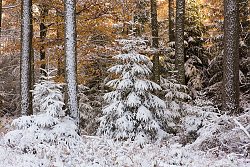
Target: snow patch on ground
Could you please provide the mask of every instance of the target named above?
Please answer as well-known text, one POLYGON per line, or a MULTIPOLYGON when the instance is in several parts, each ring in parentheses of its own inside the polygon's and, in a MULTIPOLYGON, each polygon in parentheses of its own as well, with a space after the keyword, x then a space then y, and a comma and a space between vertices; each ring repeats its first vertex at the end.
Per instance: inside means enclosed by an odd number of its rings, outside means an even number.
MULTIPOLYGON (((61 167, 65 166, 88 167, 154 167, 179 167, 183 166, 188 167, 248 167, 250 164, 250 159, 240 159, 234 154, 229 154, 223 157, 216 157, 215 155, 201 151, 193 150, 188 147, 183 147, 179 144, 162 143, 148 144, 142 148, 139 146, 131 142, 118 142, 108 139, 101 138, 94 136, 83 136, 83 143, 80 147, 81 152, 74 158, 78 159, 78 163, 71 164, 69 160, 66 165, 63 161, 55 161, 55 159, 41 159, 34 154, 25 154, 0 145, 0 167, 37 167, 61 167)), ((72 162, 76 162, 74 159, 72 162)))

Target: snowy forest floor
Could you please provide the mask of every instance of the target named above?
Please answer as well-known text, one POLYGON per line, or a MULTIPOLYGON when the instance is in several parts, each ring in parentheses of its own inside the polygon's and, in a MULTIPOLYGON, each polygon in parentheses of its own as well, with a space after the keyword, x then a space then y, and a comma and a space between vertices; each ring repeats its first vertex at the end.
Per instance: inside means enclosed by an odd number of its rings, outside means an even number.
MULTIPOLYGON (((67 164, 59 161, 48 158, 44 159, 39 158, 36 154, 25 154, 6 147, 0 144, 0 167, 38 167, 42 166, 49 167, 61 167, 65 166, 74 167, 127 167, 182 167, 180 166, 189 167, 250 167, 250 159, 235 153, 226 153, 221 151, 216 147, 206 151, 202 151, 198 149, 195 149, 194 144, 188 144, 184 146, 180 144, 176 143, 174 136, 166 142, 162 142, 145 145, 143 148, 131 142, 114 142, 113 140, 101 138, 97 136, 82 136, 83 140, 83 144, 79 147, 81 151, 76 157, 68 157, 67 164), (73 164, 70 162, 78 162, 73 164)), ((10 127, 11 118, 3 117, 1 120, 1 137, 10 127)))
MULTIPOLYGON (((218 157, 212 153, 207 153, 200 151, 196 151, 188 148, 188 146, 182 148, 181 145, 175 144, 171 145, 165 144, 157 145, 153 144, 147 145, 143 148, 138 147, 128 143, 124 144, 110 140, 105 140, 97 138, 91 138, 85 137, 85 144, 81 153, 79 153, 79 157, 82 161, 78 164, 74 164, 74 166, 89 167, 111 167, 115 166, 120 167, 175 167, 183 166, 188 167, 249 167, 250 163, 250 160, 237 158, 237 156, 233 154, 230 154, 218 157)), ((54 166, 63 167, 64 165, 59 162, 57 162, 51 165, 49 159, 40 159, 34 155, 30 154, 23 154, 6 148, 0 147, 0 157, 1 167, 25 167, 54 166)))

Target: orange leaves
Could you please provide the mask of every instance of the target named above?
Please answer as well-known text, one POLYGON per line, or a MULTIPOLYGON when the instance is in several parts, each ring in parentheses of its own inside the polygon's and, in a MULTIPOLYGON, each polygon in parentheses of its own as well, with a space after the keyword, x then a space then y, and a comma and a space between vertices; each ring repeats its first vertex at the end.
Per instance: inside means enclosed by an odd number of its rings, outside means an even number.
MULTIPOLYGON (((81 83, 85 83, 98 78, 104 78, 105 71, 112 62, 111 58, 115 51, 111 49, 114 45, 114 41, 121 35, 113 25, 116 23, 122 24, 127 22, 131 19, 134 8, 135 0, 126 0, 122 3, 116 0, 78 0, 76 8, 77 30, 77 48, 78 70, 78 81, 81 83)), ((46 64, 51 68, 58 68, 58 81, 64 81, 63 73, 64 73, 64 26, 64 6, 62 0, 33 0, 33 46, 35 57, 35 67, 37 72, 41 64, 46 64), (45 59, 40 61, 40 52, 45 51, 45 59), (41 24, 42 24, 46 27, 41 31, 41 24)), ((20 52, 20 23, 21 19, 20 12, 20 6, 9 11, 5 10, 5 17, 3 21, 3 26, 7 29, 15 30, 8 34, 9 38, 4 42, 4 47, 1 48, 1 52, 12 53, 13 51, 20 52)), ((17 2, 16 0, 4 0, 4 5, 13 4, 17 2)), ((0 41, 4 41, 2 37, 0 41)))

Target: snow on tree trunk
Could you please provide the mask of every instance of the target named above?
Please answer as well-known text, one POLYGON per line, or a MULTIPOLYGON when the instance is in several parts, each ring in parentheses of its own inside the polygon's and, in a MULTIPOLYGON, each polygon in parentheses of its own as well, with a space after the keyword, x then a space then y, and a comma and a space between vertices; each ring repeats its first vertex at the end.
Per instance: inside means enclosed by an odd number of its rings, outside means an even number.
POLYGON ((145 49, 145 41, 133 37, 127 40, 122 40, 118 41, 123 45, 124 54, 122 53, 114 57, 120 64, 111 67, 108 71, 114 74, 117 78, 108 82, 107 85, 113 88, 115 90, 105 94, 104 98, 108 104, 103 110, 103 116, 101 119, 99 130, 98 129, 99 134, 103 134, 118 139, 133 139, 142 144, 146 143, 151 140, 159 139, 160 137, 164 136, 165 132, 164 130, 165 126, 163 122, 165 116, 164 112, 166 107, 165 102, 151 93, 156 90, 161 90, 161 87, 157 84, 148 80, 151 74, 152 63, 149 58, 139 53, 137 48, 145 49))
MULTIPOLYGON (((156 0, 151 0, 151 22, 152 40, 152 46, 154 49, 158 49, 159 45, 158 27, 157 14, 157 5, 156 0)), ((155 82, 160 83, 160 69, 159 54, 157 50, 155 54, 153 57, 153 78, 155 82)))
POLYGON ((168 10, 169 16, 168 15, 169 19, 169 41, 173 41, 175 40, 174 35, 175 37, 174 30, 174 0, 169 0, 168 8, 169 12, 168 10))
POLYGON ((69 110, 69 115, 74 119, 77 126, 79 126, 79 113, 78 109, 77 92, 77 85, 76 56, 76 28, 75 7, 75 0, 66 0, 64 1, 65 9, 65 55, 66 59, 65 63, 66 67, 66 73, 67 93, 67 99, 66 103, 69 110))
POLYGON ((21 72, 20 77, 21 75, 21 114, 23 115, 27 115, 32 114, 32 95, 30 91, 31 90, 32 82, 32 72, 31 68, 32 58, 32 10, 31 5, 32 7, 32 1, 30 0, 23 0, 22 3, 22 12, 21 33, 21 59, 20 63, 21 72))
POLYGON ((177 0, 176 3, 176 15, 175 38, 175 62, 176 70, 178 70, 178 79, 179 83, 184 85, 185 83, 185 74, 184 63, 185 59, 184 48, 184 28, 185 10, 185 0, 177 0))
POLYGON ((224 13, 225 17, 224 22, 224 57, 223 72, 224 70, 223 77, 223 110, 228 111, 233 114, 233 113, 237 113, 239 108, 239 9, 238 5, 239 5, 237 0, 225 0, 224 3, 224 13))

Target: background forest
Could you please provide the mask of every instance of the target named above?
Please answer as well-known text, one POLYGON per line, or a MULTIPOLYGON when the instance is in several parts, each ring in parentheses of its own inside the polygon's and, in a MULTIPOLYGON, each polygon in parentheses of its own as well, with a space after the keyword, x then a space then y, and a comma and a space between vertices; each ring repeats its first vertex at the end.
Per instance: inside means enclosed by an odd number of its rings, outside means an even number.
POLYGON ((250 4, 248 0, 87 0, 42 1, 38 0, 0 0, 0 133, 0 156, 1 166, 94 166, 155 166, 177 167, 181 166, 200 167, 206 166, 231 167, 250 165, 250 21, 250 4))

